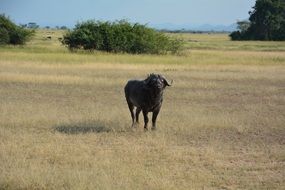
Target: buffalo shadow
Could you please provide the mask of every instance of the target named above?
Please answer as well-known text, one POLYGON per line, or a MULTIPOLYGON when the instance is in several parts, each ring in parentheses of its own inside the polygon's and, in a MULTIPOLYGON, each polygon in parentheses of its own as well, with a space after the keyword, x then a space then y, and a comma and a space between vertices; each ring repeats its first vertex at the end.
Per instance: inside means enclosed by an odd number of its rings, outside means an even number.
POLYGON ((114 123, 110 123, 99 121, 86 121, 82 122, 74 123, 70 123, 59 125, 54 127, 54 131, 66 134, 73 135, 79 134, 96 133, 108 133, 112 131, 116 124, 114 123))

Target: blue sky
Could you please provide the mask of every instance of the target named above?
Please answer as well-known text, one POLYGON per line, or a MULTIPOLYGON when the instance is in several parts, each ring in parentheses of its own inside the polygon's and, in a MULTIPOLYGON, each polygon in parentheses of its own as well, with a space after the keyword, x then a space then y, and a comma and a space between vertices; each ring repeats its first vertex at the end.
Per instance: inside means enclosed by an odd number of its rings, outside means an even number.
POLYGON ((151 25, 170 23, 180 25, 184 24, 201 25, 205 24, 218 25, 229 25, 235 23, 236 21, 248 18, 248 13, 255 4, 255 0, 0 0, 0 13, 9 16, 14 22, 24 24, 30 22, 35 22, 43 26, 60 26, 64 25, 69 26, 74 26, 77 22, 89 19, 106 20, 112 21, 122 19, 127 19, 132 22, 138 22, 143 24, 147 23, 151 25))

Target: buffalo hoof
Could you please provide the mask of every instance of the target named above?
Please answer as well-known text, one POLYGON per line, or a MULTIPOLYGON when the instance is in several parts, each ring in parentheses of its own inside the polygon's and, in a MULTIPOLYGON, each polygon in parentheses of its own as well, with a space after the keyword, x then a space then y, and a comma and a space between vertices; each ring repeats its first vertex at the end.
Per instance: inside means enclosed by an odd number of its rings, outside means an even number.
POLYGON ((156 127, 152 127, 151 130, 154 131, 156 130, 156 127))

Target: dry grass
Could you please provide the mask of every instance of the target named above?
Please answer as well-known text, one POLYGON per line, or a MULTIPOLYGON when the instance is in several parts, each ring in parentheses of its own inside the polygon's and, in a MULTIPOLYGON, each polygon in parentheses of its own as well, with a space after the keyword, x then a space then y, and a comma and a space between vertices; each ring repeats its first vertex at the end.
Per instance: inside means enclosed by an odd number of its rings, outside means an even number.
POLYGON ((285 183, 285 85, 284 52, 209 51, 195 50, 182 57, 172 56, 143 56, 116 55, 99 53, 93 54, 70 54, 64 51, 54 52, 31 52, 23 49, 7 49, 0 50, 0 189, 215 189, 285 189, 285 183), (164 104, 158 119, 158 131, 143 132, 143 125, 131 130, 131 121, 123 93, 123 87, 128 79, 137 77, 142 78, 149 72, 161 73, 174 80, 174 85, 166 90, 164 104))
MULTIPOLYGON (((201 49, 222 50, 233 51, 231 50, 238 51, 242 50, 251 51, 285 51, 285 42, 283 41, 276 42, 272 41, 231 41, 228 35, 229 34, 214 34, 210 33, 208 34, 180 34, 181 37, 187 41, 187 47, 189 47, 192 49, 201 49)), ((177 36, 177 33, 173 35, 177 36)))

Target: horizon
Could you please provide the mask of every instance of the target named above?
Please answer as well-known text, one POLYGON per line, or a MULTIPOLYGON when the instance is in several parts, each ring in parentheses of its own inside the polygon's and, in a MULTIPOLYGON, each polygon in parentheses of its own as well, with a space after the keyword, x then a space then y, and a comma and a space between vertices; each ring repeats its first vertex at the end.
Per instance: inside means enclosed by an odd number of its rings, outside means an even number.
POLYGON ((76 23, 92 19, 106 21, 112 21, 125 19, 133 23, 137 23, 146 24, 154 28, 161 29, 184 29, 188 30, 205 28, 209 29, 220 28, 227 28, 231 29, 238 20, 244 20, 249 18, 248 12, 254 7, 255 0, 219 0, 219 2, 214 2, 210 0, 202 0, 198 2, 191 0, 158 0, 154 2, 147 0, 138 1, 126 0, 119 1, 113 0, 104 1, 100 0, 93 1, 89 0, 75 1, 77 0, 63 0, 59 2, 55 0, 48 1, 38 0, 28 0, 24 1, 18 0, 0 0, 0 13, 4 14, 17 24, 27 24, 31 22, 37 23, 42 28, 48 26, 52 28, 59 26, 65 26, 69 28, 74 27, 76 23))

